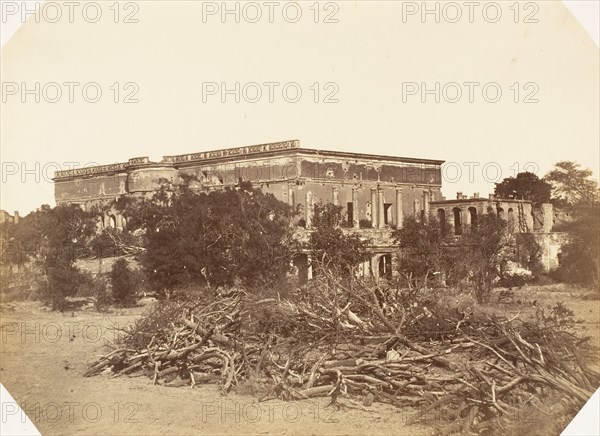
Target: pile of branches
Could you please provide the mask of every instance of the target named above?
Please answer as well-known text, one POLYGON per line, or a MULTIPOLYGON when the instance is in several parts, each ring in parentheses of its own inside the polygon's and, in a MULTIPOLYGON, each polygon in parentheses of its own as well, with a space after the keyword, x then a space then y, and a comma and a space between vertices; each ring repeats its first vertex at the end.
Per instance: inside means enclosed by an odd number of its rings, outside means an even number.
POLYGON ((256 297, 242 291, 202 297, 194 301, 161 303, 128 331, 120 348, 94 362, 84 376, 110 372, 112 377, 146 375, 156 384, 193 387, 202 383, 218 383, 223 392, 247 382, 257 383, 266 388, 258 401, 273 399, 294 400, 329 396, 331 406, 366 408, 375 401, 416 409, 412 422, 435 423, 439 434, 497 431, 513 422, 524 410, 574 414, 591 396, 600 383, 600 373, 589 363, 595 361, 596 351, 586 338, 581 338, 562 326, 540 325, 536 322, 493 317, 458 308, 441 307, 427 290, 401 290, 388 288, 381 282, 346 281, 324 270, 320 278, 288 299, 256 297))

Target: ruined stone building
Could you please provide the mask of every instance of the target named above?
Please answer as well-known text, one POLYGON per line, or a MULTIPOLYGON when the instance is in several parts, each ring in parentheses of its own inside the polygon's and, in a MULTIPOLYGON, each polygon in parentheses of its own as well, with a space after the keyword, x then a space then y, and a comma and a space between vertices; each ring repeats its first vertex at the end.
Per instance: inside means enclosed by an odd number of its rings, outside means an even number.
POLYGON ((477 226, 477 220, 480 215, 490 213, 497 214, 499 218, 506 220, 511 232, 516 234, 525 233, 532 234, 541 248, 541 263, 547 273, 558 267, 561 245, 566 241, 566 234, 553 232, 555 216, 552 204, 543 204, 535 208, 531 201, 515 199, 505 199, 495 198, 492 194, 488 198, 480 197, 478 192, 470 198, 458 191, 455 199, 448 200, 432 201, 430 207, 435 213, 439 221, 449 223, 455 236, 459 236, 477 226))
POLYGON ((10 215, 7 211, 3 210, 0 210, 0 224, 6 223, 11 224, 18 224, 20 219, 19 212, 15 211, 13 215, 10 215))
MULTIPOLYGON (((434 208, 448 219, 459 216, 459 227, 473 221, 472 208, 481 213, 483 205, 456 203, 444 200, 441 194, 441 160, 436 160, 318 150, 302 148, 297 140, 171 156, 164 156, 160 162, 152 162, 146 157, 131 158, 128 162, 56 172, 54 177, 56 204, 75 203, 84 208, 104 204, 121 196, 151 196, 165 180, 174 184, 179 183, 183 174, 196 176, 195 188, 208 190, 235 185, 242 181, 250 181, 253 185, 300 210, 301 214, 299 238, 304 238, 311 227, 313 204, 318 201, 330 201, 343 207, 347 221, 345 231, 363 235, 371 241, 372 259, 361 266, 363 274, 392 275, 393 254, 396 250, 390 238, 390 227, 401 227, 405 217, 426 218, 434 208)), ((99 218, 99 226, 121 229, 126 225, 127 218, 115 211, 99 218)), ((307 279, 311 277, 310 252, 299 253, 294 260, 301 276, 307 279)), ((507 203, 504 207, 507 217, 516 209, 507 203)), ((531 216, 531 205, 523 204, 527 211, 531 216)))

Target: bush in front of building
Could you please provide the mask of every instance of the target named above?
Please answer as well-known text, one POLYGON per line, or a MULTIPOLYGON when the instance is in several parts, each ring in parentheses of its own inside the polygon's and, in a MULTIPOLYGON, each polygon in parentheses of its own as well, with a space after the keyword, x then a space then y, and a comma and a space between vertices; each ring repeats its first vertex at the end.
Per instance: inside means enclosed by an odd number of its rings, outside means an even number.
POLYGON ((109 275, 112 288, 112 296, 115 303, 124 306, 133 304, 136 299, 136 285, 134 281, 134 277, 133 272, 128 265, 126 260, 123 258, 119 258, 113 265, 109 275))

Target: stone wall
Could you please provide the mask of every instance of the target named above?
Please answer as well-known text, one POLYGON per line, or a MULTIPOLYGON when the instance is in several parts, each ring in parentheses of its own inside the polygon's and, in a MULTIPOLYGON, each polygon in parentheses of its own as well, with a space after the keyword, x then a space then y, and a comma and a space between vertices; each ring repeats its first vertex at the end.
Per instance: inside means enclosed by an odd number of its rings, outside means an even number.
POLYGON ((562 246, 568 239, 568 234, 561 232, 551 232, 549 233, 535 233, 534 235, 536 242, 541 246, 541 263, 546 273, 552 272, 557 269, 560 263, 560 257, 562 246))

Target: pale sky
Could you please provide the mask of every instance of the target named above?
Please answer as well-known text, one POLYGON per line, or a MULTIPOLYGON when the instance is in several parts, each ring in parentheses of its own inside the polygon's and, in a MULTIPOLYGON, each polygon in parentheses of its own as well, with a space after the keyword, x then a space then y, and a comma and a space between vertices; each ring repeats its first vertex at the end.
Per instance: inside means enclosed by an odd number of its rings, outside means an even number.
POLYGON ((117 24, 111 2, 101 3, 102 18, 91 24, 92 8, 84 19, 80 6, 69 23, 68 8, 62 7, 62 19, 50 24, 56 11, 48 9, 38 23, 31 19, 10 37, 8 10, 3 6, 1 150, 2 172, 1 208, 25 214, 45 203, 54 204, 51 178, 55 169, 119 162, 142 155, 158 161, 162 156, 298 138, 303 147, 445 160, 443 192, 450 199, 458 192, 486 194, 493 191, 493 182, 530 168, 543 176, 558 160, 575 160, 599 173, 600 114, 598 28, 598 1, 574 2, 568 6, 588 28, 584 28, 562 2, 522 2, 518 11, 509 7, 515 2, 502 2, 501 17, 494 24, 494 10, 475 9, 471 23, 465 7, 458 22, 450 23, 457 12, 440 3, 441 20, 410 10, 422 2, 329 2, 335 6, 320 11, 317 24, 311 2, 301 4, 302 17, 293 24, 294 9, 282 16, 282 1, 269 23, 267 5, 256 1, 264 16, 258 23, 249 23, 256 11, 248 8, 237 24, 233 16, 207 15, 215 4, 219 8, 222 2, 128 2, 138 9, 121 3, 117 24), (254 86, 236 103, 232 94, 224 104, 218 95, 202 95, 209 82, 243 87, 250 82, 259 83, 263 98, 253 104, 254 86), (100 88, 103 95, 98 103, 85 102, 80 89, 89 82, 100 88), (301 89, 303 95, 298 103, 285 102, 280 89, 291 82, 301 89), (432 93, 423 104, 419 90, 434 89, 438 82, 440 103, 432 93), (39 103, 34 102, 36 92, 22 95, 23 85, 32 90, 40 82, 39 103), (138 103, 122 103, 126 95, 137 88, 138 103), (272 103, 268 99, 268 82, 278 82, 272 103), (77 82, 71 104, 65 82, 77 82), (503 93, 497 104, 486 101, 498 88, 503 93), (56 88, 48 83, 57 82, 63 98, 52 104, 56 88), (475 82, 473 102, 469 101, 467 82, 475 82), (322 102, 333 90, 338 103, 322 102), (331 12, 338 23, 322 23, 331 12), (122 22, 130 12, 137 23, 122 22), (463 98, 451 104, 458 88, 463 98), (115 81, 120 91, 115 104, 115 81), (482 87, 488 83, 488 94, 482 95, 482 87), (315 104, 315 82, 320 91, 315 104))

